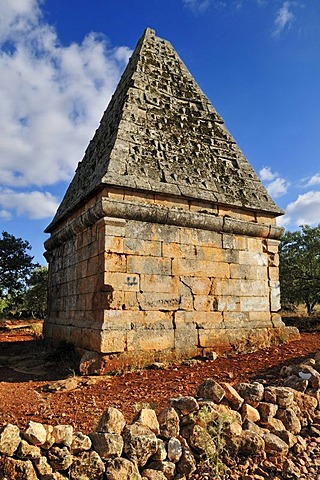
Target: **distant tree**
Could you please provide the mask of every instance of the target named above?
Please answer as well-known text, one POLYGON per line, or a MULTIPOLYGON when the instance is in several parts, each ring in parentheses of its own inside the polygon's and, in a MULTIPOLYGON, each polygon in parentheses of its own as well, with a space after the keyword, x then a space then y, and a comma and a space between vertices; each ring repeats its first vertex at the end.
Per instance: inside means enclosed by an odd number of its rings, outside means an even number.
POLYGON ((26 287, 27 281, 33 270, 39 264, 33 263, 33 257, 27 252, 32 249, 29 242, 14 236, 3 230, 0 240, 0 298, 7 297, 9 296, 12 300, 15 297, 19 297, 26 287))
POLYGON ((36 267, 33 271, 27 283, 27 289, 24 296, 24 309, 31 314, 32 318, 44 318, 46 313, 47 303, 48 281, 48 268, 44 266, 40 267, 36 267))
POLYGON ((290 232, 286 232, 281 241, 279 250, 280 258, 280 274, 281 294, 282 304, 285 309, 303 303, 305 304, 308 315, 312 314, 316 305, 320 302, 320 224, 316 227, 312 228, 306 225, 302 226, 300 231, 290 232))

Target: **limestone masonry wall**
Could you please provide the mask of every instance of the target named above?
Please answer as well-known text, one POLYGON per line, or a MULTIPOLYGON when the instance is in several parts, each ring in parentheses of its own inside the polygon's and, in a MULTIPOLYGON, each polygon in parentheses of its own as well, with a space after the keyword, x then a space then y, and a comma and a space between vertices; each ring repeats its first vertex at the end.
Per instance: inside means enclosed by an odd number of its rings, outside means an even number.
POLYGON ((285 328, 278 313, 280 306, 278 239, 268 237, 277 237, 282 233, 269 218, 265 218, 270 224, 256 222, 255 214, 248 211, 242 214, 234 210, 224 210, 224 216, 207 211, 205 204, 181 203, 167 200, 161 202, 159 197, 134 195, 134 205, 132 201, 133 192, 104 191, 91 210, 98 212, 90 217, 90 209, 87 205, 70 220, 48 243, 50 270, 50 299, 48 318, 45 324, 45 337, 56 343, 60 340, 69 341, 80 349, 105 354, 121 354, 121 358, 132 362, 143 355, 144 359, 203 354, 216 349, 227 349, 241 342, 263 346, 282 336, 289 336, 293 332, 285 328), (165 218, 166 224, 160 222, 161 216, 165 218))

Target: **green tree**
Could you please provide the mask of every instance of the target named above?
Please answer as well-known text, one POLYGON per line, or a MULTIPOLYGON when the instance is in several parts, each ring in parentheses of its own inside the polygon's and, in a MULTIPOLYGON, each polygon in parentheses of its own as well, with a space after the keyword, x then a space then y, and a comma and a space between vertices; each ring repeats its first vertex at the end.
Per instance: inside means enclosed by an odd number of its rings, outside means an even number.
POLYGON ((28 287, 25 293, 24 298, 24 309, 31 313, 32 317, 44 318, 46 313, 47 303, 48 281, 48 267, 42 266, 34 269, 27 283, 28 287))
POLYGON ((288 308, 304 303, 309 315, 313 313, 316 304, 320 302, 320 224, 316 227, 312 228, 306 225, 302 226, 300 231, 290 232, 286 232, 281 241, 279 250, 280 258, 280 279, 282 304, 284 308, 288 308))
POLYGON ((2 235, 2 239, 0 236, 0 298, 7 297, 14 298, 20 296, 25 289, 27 281, 33 270, 39 264, 33 263, 33 258, 28 252, 31 248, 29 242, 14 236, 3 230, 2 235))

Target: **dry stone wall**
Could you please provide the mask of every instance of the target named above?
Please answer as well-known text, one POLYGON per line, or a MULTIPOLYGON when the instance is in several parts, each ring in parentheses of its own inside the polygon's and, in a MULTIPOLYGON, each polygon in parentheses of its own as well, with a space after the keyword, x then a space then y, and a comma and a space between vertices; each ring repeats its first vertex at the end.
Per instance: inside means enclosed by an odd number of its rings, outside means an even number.
POLYGON ((141 409, 130 424, 126 423, 121 411, 109 406, 102 416, 95 431, 88 436, 76 431, 69 425, 59 425, 53 426, 30 421, 26 430, 20 431, 17 426, 9 424, 0 428, 0 478, 7 480, 127 480, 185 480, 189 478, 206 479, 221 478, 235 480, 292 479, 319 480, 320 470, 320 353, 296 366, 283 367, 281 385, 271 386, 262 381, 242 383, 233 386, 228 383, 218 383, 210 378, 197 387, 196 397, 184 396, 169 399, 168 406, 158 413, 149 408, 141 409))

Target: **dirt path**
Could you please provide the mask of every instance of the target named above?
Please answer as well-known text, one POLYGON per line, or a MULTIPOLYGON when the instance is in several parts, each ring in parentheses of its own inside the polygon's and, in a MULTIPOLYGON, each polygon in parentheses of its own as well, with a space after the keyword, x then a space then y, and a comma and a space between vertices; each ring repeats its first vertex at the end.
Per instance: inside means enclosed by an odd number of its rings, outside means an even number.
POLYGON ((204 379, 211 377, 219 381, 228 381, 232 383, 249 379, 263 379, 275 383, 280 380, 279 371, 283 365, 298 362, 304 357, 310 356, 320 349, 320 333, 302 333, 300 340, 274 348, 270 348, 254 353, 238 354, 209 361, 192 361, 187 365, 171 365, 163 370, 147 370, 135 371, 117 376, 91 377, 75 377, 64 351, 50 356, 44 349, 41 342, 33 339, 32 333, 23 329, 0 333, 0 426, 9 422, 23 427, 31 420, 54 424, 71 424, 78 430, 88 434, 95 428, 102 412, 109 406, 116 406, 123 412, 128 420, 132 418, 135 408, 147 403, 158 409, 166 406, 168 398, 181 395, 194 395, 196 388, 204 379))

